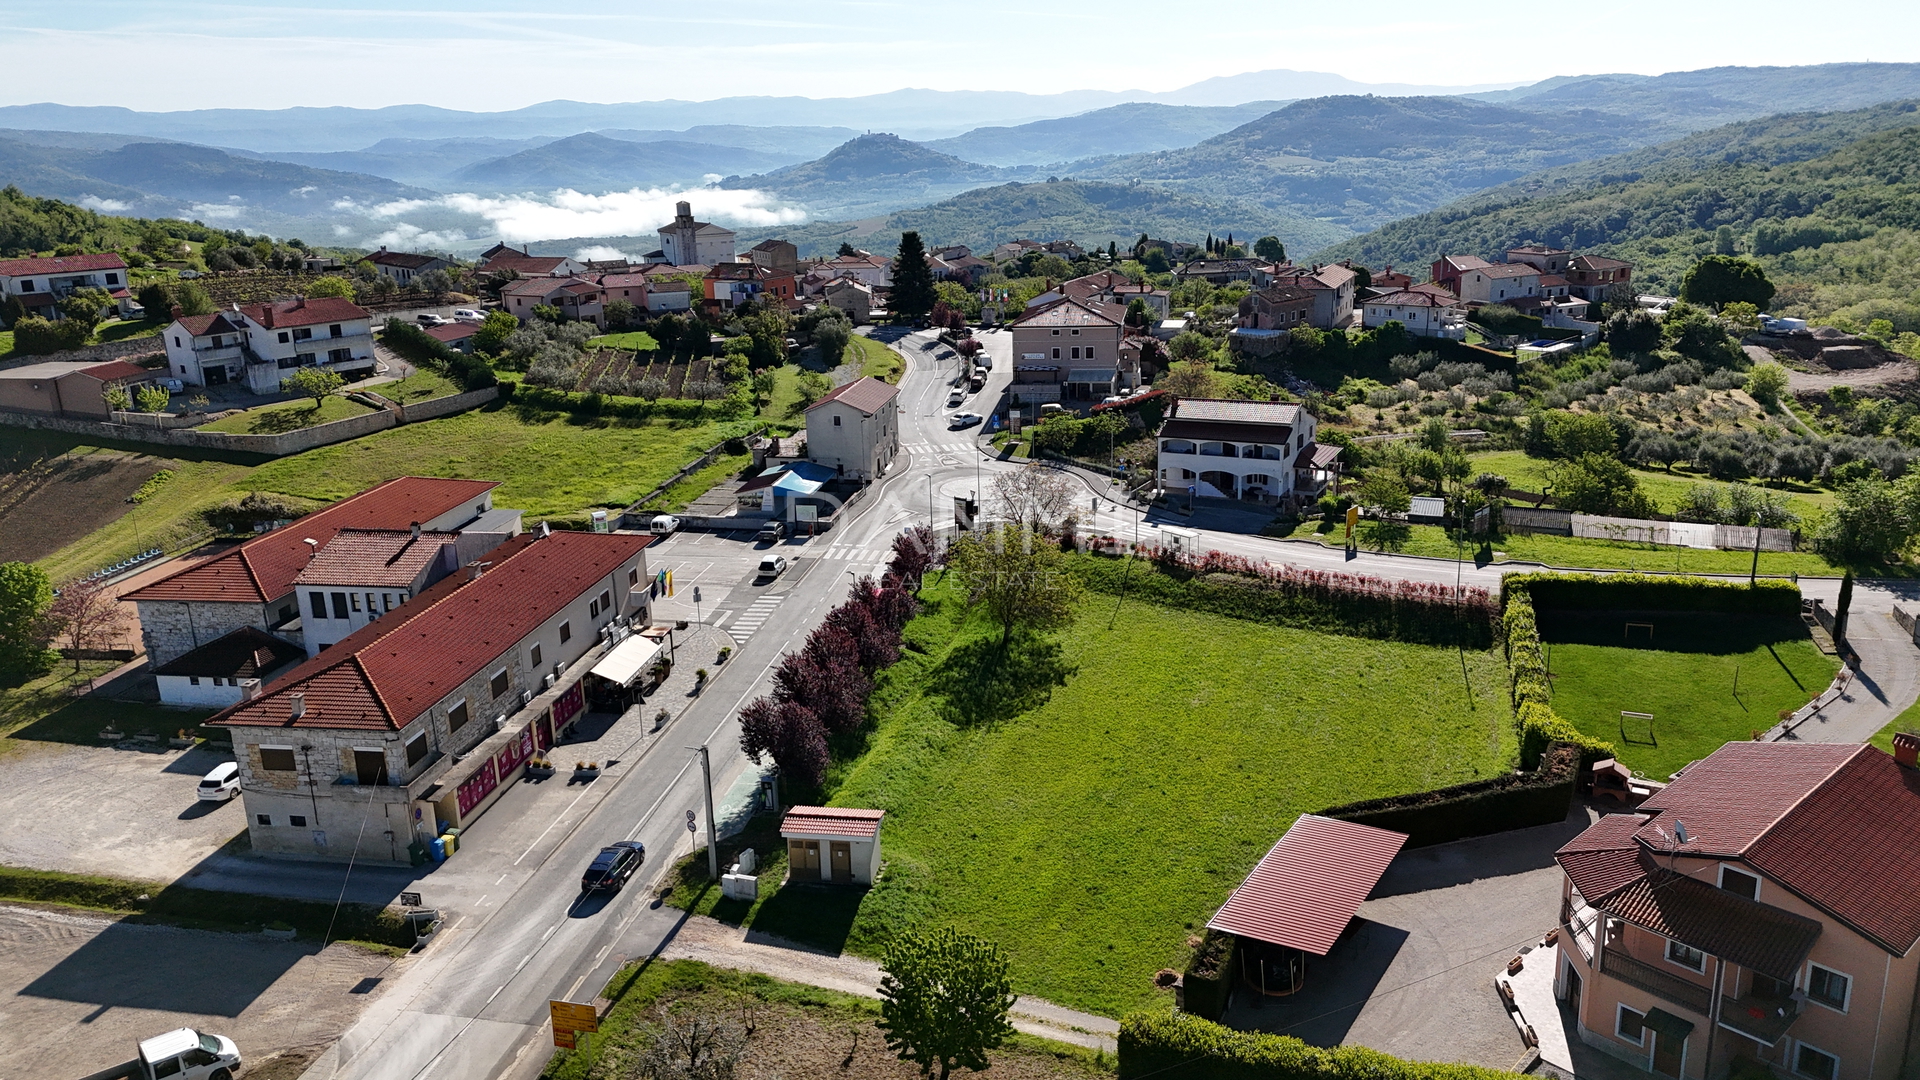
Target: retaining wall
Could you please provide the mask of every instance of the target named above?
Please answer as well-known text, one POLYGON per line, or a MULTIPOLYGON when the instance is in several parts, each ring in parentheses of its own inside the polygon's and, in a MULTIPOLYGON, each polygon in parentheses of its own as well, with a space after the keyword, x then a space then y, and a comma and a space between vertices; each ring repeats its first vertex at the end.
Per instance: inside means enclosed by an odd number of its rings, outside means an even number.
POLYGON ((43 355, 23 355, 0 364, 0 370, 33 364, 51 362, 100 362, 137 357, 164 355, 164 345, 160 336, 141 338, 133 338, 84 346, 80 348, 43 355))

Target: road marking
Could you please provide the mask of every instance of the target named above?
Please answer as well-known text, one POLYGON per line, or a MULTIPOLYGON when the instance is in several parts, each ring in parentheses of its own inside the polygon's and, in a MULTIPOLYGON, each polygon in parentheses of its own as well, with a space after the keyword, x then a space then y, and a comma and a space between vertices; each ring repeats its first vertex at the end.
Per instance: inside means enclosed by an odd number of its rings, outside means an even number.
POLYGON ((556 815, 546 828, 513 863, 516 867, 537 846, 542 842, 547 834, 591 791, 595 785, 586 786, 560 815, 556 815))
POLYGON ((504 881, 507 875, 508 874, 504 873, 496 880, 496 885, 498 885, 504 881))
POLYGON ((726 631, 739 645, 745 645, 752 634, 770 619, 778 605, 785 599, 788 593, 764 595, 755 600, 746 610, 733 620, 732 626, 726 631))

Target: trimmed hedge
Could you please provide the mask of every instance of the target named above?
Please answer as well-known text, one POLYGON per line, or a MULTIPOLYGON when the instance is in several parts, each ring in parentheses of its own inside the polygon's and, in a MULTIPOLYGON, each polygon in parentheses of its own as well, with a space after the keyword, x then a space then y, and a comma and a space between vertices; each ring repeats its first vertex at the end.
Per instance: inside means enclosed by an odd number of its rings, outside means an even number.
POLYGON ((1125 559, 1093 554, 1069 560, 1071 570, 1087 588, 1116 596, 1124 592, 1150 602, 1270 624, 1375 639, 1483 649, 1492 647, 1494 630, 1490 597, 1482 590, 1468 590, 1465 602, 1455 602, 1449 589, 1354 575, 1276 567, 1212 553, 1206 559, 1136 560, 1130 568, 1125 559))
POLYGON ((1135 1080, 1164 1073, 1168 1080, 1428 1080, 1514 1080, 1519 1074, 1477 1066, 1407 1061, 1359 1045, 1321 1049, 1289 1036, 1235 1031, 1196 1017, 1177 1013, 1168 1015, 1134 1014, 1122 1019, 1118 1041, 1118 1075, 1121 1080, 1135 1080))
MULTIPOLYGON (((1539 761, 1552 743, 1570 744, 1578 749, 1582 767, 1605 758, 1618 756, 1612 744, 1584 734, 1551 710, 1551 687, 1530 592, 1523 582, 1516 587, 1502 586, 1505 605, 1501 618, 1509 668, 1510 691, 1520 743, 1520 762, 1523 767, 1539 761)), ((1536 575, 1515 575, 1508 580, 1530 578, 1536 575)))
POLYGON ((1237 939, 1232 935, 1207 929, 1198 948, 1194 950, 1182 979, 1182 1007, 1186 1012, 1211 1020, 1217 1020, 1224 1011, 1238 972, 1237 939))
POLYGON ((1503 601, 1509 602, 1516 592, 1528 593, 1536 607, 1556 609, 1610 609, 1664 611, 1705 611, 1738 614, 1799 615, 1802 596, 1796 583, 1777 580, 1760 581, 1752 585, 1735 581, 1643 574, 1600 575, 1545 572, 1511 575, 1502 582, 1503 601))
POLYGON ((1421 847, 1510 830, 1565 821, 1572 802, 1582 754, 1580 746, 1558 743, 1548 751, 1537 770, 1494 778, 1418 793, 1350 804, 1321 811, 1322 815, 1409 834, 1408 847, 1421 847))

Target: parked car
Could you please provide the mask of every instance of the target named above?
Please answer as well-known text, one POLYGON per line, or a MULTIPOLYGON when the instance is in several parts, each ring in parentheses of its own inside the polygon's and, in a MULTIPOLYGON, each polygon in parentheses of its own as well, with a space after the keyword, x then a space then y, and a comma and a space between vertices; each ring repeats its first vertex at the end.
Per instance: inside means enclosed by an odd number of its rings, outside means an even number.
POLYGON ((240 795, 241 791, 237 763, 233 762, 226 762, 217 766, 207 774, 199 783, 197 791, 198 799, 204 801, 228 801, 240 795))
POLYGON ((192 269, 183 269, 177 272, 179 278, 185 280, 197 279, 202 276, 202 272, 192 269))
POLYGON ((638 841, 622 840, 604 847, 596 856, 583 875, 582 890, 589 893, 605 889, 619 890, 644 863, 645 845, 638 841))
POLYGON ((962 389, 956 388, 951 391, 947 400, 947 406, 950 408, 958 406, 963 403, 965 397, 965 393, 962 389))
POLYGON ((672 534, 680 528, 682 523, 681 519, 672 515, 658 515, 649 522, 649 530, 651 534, 659 536, 672 534))
POLYGON ((1064 406, 1058 403, 1049 402, 1040 404, 1038 411, 1042 419, 1048 416, 1063 413, 1066 411, 1064 406))
POLYGON ((477 323, 484 322, 486 316, 483 312, 468 308, 460 308, 453 311, 452 317, 455 322, 466 322, 477 323))
POLYGON ((769 521, 761 527, 756 536, 756 540, 762 542, 778 542, 786 536, 786 527, 784 522, 778 521, 769 521))
POLYGON ((242 1057, 234 1041, 225 1036, 199 1032, 190 1028, 181 1028, 141 1041, 138 1045, 138 1057, 114 1067, 90 1074, 85 1080, 230 1080, 242 1070, 242 1057))
POLYGON ((771 555, 762 559, 759 565, 757 575, 761 579, 771 580, 778 577, 788 569, 790 565, 789 561, 783 556, 771 555))
POLYGON ((420 325, 428 327, 436 327, 449 324, 452 320, 437 314, 429 313, 421 313, 415 317, 420 325))
POLYGON ((156 380, 157 384, 171 393, 179 393, 183 391, 185 385, 183 381, 177 378, 168 378, 164 379, 156 380))
POLYGON ((983 418, 980 414, 969 412, 958 412, 950 416, 950 429, 962 429, 982 423, 983 418))

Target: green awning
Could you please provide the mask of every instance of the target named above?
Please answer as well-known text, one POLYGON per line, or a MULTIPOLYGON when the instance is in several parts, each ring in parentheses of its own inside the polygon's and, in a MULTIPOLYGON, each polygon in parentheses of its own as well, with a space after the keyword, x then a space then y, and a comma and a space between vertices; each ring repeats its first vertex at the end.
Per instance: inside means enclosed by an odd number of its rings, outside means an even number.
POLYGON ((1695 1024, 1655 1006, 1646 1014, 1643 1023, 1645 1027, 1653 1030, 1663 1036, 1677 1040, 1684 1040, 1694 1030, 1695 1024))

